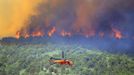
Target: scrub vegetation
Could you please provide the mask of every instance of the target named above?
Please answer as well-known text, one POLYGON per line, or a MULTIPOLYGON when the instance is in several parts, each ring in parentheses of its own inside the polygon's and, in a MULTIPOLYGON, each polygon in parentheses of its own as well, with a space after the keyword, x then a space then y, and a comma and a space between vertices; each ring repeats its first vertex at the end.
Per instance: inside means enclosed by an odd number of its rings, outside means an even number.
POLYGON ((0 75, 133 75, 134 73, 134 57, 130 57, 124 54, 115 54, 106 52, 102 52, 98 50, 95 49, 93 50, 88 49, 78 45, 71 45, 59 44, 61 45, 53 44, 44 44, 34 45, 30 44, 32 45, 1 45, 0 48, 0 75), (70 66, 65 65, 53 64, 49 63, 49 59, 50 57, 54 57, 61 58, 61 55, 62 49, 65 53, 65 58, 73 61, 74 65, 72 67, 70 66))

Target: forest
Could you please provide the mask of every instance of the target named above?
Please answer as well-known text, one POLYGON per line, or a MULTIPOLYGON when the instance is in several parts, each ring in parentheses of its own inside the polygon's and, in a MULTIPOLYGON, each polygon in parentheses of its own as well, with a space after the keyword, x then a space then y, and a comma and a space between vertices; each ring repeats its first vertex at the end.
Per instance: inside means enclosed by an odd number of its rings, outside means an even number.
POLYGON ((19 44, 7 45, 1 45, 0 48, 0 75, 133 75, 134 73, 134 58, 133 56, 129 56, 125 54, 117 54, 111 53, 104 51, 102 51, 95 49, 90 50, 90 49, 83 47, 79 45, 75 45, 59 44, 52 44, 48 43, 50 44, 27 44, 23 45, 19 44), (55 64, 51 64, 49 61, 50 57, 54 57, 61 58, 61 52, 64 51, 65 53, 65 59, 68 59, 73 61, 73 66, 63 65, 55 64))

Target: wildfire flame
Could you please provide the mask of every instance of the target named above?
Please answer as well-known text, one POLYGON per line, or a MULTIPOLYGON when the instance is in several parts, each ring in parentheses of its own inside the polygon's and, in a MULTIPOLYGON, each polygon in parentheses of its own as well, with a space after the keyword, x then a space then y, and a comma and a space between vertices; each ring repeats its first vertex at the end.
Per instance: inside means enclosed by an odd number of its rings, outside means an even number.
POLYGON ((112 28, 113 34, 114 32, 114 37, 118 39, 120 39, 124 36, 122 34, 118 29, 112 28))
POLYGON ((32 34, 26 33, 26 32, 23 34, 22 34, 18 31, 16 34, 15 38, 18 39, 21 37, 24 37, 25 39, 31 37, 40 37, 44 36, 44 33, 40 31, 33 32, 32 34))
POLYGON ((50 37, 56 32, 56 28, 55 27, 51 27, 53 28, 48 32, 48 36, 50 37))
POLYGON ((15 38, 18 39, 20 38, 20 34, 19 30, 16 34, 15 38))
POLYGON ((27 32, 24 36, 24 38, 29 38, 30 36, 27 32))
POLYGON ((44 36, 44 33, 40 31, 36 31, 38 32, 33 32, 32 35, 33 37, 44 36))
MULTIPOLYGON (((23 32, 18 31, 16 34, 15 38, 18 39, 21 37, 25 38, 34 37, 42 37, 46 34, 43 33, 46 33, 40 30, 37 31, 35 31, 31 33, 27 32, 21 33, 23 32)), ((96 35, 96 32, 94 31, 92 31, 81 33, 80 32, 76 34, 77 33, 68 32, 63 29, 64 30, 60 30, 62 31, 58 34, 64 37, 67 36, 71 37, 73 34, 85 36, 87 38, 91 37, 96 35)), ((112 35, 111 36, 117 39, 119 39, 123 38, 123 36, 120 30, 116 29, 117 28, 112 28, 112 35)), ((47 34, 48 34, 49 38, 50 37, 57 31, 56 28, 57 27, 52 27, 47 34)), ((105 33, 103 32, 99 32, 98 34, 102 39, 104 37, 105 33)), ((125 36, 124 37, 125 39, 125 36)))
POLYGON ((65 36, 71 36, 71 33, 69 32, 65 32, 67 31, 62 30, 60 34, 62 34, 60 35, 64 37, 65 36))

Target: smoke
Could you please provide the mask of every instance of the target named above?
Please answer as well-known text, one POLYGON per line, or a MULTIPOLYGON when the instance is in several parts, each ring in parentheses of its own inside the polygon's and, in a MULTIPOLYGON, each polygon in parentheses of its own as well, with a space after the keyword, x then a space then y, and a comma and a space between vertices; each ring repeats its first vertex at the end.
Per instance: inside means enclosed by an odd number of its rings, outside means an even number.
POLYGON ((123 32, 123 34, 121 33, 119 34, 126 35, 134 35, 133 32, 134 31, 133 27, 134 21, 133 22, 134 16, 133 18, 134 14, 133 15, 134 10, 133 6, 134 2, 133 0, 87 0, 42 0, 42 2, 38 1, 35 1, 31 2, 31 0, 25 0, 21 1, 21 0, 10 1, 6 0, 2 0, 0 3, 1 3, 2 7, 3 8, 0 16, 1 18, 0 19, 0 27, 1 32, 0 35, 1 37, 6 36, 11 36, 15 34, 18 30, 23 35, 27 34, 31 34, 39 31, 44 33, 42 34, 48 34, 51 29, 55 28, 56 33, 60 33, 61 31, 65 31, 72 34, 83 34, 88 36, 92 36, 96 34, 96 33, 108 34, 112 34, 113 32, 113 28, 114 28, 119 31, 123 32), (1 16, 5 15, 2 18, 1 16), (4 3, 5 1, 5 5, 4 3))
POLYGON ((37 5, 42 1, 40 0, 0 0, 0 37, 2 37, 15 36, 16 32, 23 28, 24 27, 29 23, 28 20, 28 18, 32 15, 36 15, 38 14, 35 8, 37 7, 37 5))
POLYGON ((27 30, 27 32, 31 32, 35 31, 39 29, 47 33, 54 25, 59 32, 62 30, 69 31, 75 33, 86 32, 93 29, 93 25, 94 25, 92 21, 96 18, 97 17, 95 17, 99 8, 99 6, 101 6, 102 5, 98 3, 101 1, 97 0, 93 1, 83 0, 76 0, 78 1, 74 0, 48 0, 47 3, 43 3, 38 7, 38 11, 41 13, 37 16, 33 16, 30 18, 30 22, 31 22, 28 27, 24 28, 25 29, 21 31, 23 31, 27 30))
MULTIPOLYGON (((30 23, 27 27, 22 30, 23 31, 30 33, 40 30, 46 33, 44 34, 46 34, 54 27, 56 27, 57 31, 57 32, 61 32, 63 30, 70 32, 74 34, 88 34, 89 36, 94 34, 98 32, 103 32, 108 34, 110 33, 111 35, 113 27, 114 28, 119 29, 119 30, 130 33, 130 32, 128 32, 133 23, 134 25, 133 21, 130 21, 134 18, 132 17, 134 10, 133 5, 134 1, 132 0, 115 0, 117 1, 111 0, 72 0, 47 0, 41 4, 40 5, 37 9, 40 14, 29 18, 30 23), (127 28, 129 29, 124 29, 127 28)), ((132 33, 133 29, 131 29, 131 31, 132 33)))
POLYGON ((83 44, 85 46, 92 46, 96 48, 100 48, 108 50, 128 50, 132 51, 134 47, 133 45, 134 43, 134 0, 37 0, 11 0, 13 1, 7 0, 0 0, 0 37, 3 37, 14 36, 23 42, 20 37, 20 36, 24 37, 26 41, 31 40, 31 38, 38 38, 37 36, 41 36, 39 37, 40 41, 34 40, 38 42, 43 42, 47 40, 50 42, 56 40, 59 44, 60 40, 62 42, 71 42, 83 44), (65 37, 53 36, 54 34, 57 35, 68 36, 67 38, 65 37), (45 37, 46 35, 49 36, 49 37, 45 37), (18 34, 15 36, 16 32, 18 34), (40 38, 41 37, 43 37, 43 39, 40 38), (48 38, 50 37, 54 37, 52 38, 48 38), (30 38, 28 37, 33 36, 30 38))

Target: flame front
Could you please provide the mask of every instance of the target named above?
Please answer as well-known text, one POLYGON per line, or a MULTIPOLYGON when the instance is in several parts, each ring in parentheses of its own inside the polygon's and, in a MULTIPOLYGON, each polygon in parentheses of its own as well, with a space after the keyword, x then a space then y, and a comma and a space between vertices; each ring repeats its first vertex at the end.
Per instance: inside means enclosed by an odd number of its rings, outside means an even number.
POLYGON ((121 39, 123 36, 121 32, 121 31, 118 30, 114 28, 112 28, 113 34, 114 32, 114 37, 118 39, 121 39))
MULTIPOLYGON (((26 14, 30 16, 25 20, 27 22, 22 23, 21 25, 24 25, 24 28, 23 26, 16 30, 17 32, 15 37, 17 38, 24 37, 24 38, 46 36, 53 37, 53 35, 58 35, 66 37, 67 36, 72 37, 76 35, 79 35, 88 38, 96 36, 99 37, 103 38, 109 36, 107 37, 117 38, 115 39, 127 38, 133 36, 133 17, 130 16, 134 14, 132 13, 127 12, 127 10, 133 10, 133 4, 130 0, 129 3, 127 0, 123 1, 122 0, 118 0, 118 2, 111 0, 101 0, 103 1, 97 0, 53 0, 44 0, 34 5, 36 14, 30 15, 31 14, 26 14), (121 29, 126 30, 124 31, 120 31, 121 29), (36 8, 35 5, 38 5, 36 8), (117 28, 112 28, 112 27, 116 27, 117 28), (119 10, 122 9, 122 11, 119 10)), ((29 6, 30 0, 28 0, 28 2, 27 6, 29 6)), ((14 30, 14 27, 10 27, 13 28, 13 29, 10 30, 13 31, 14 30)), ((18 21, 16 21, 16 17, 14 22, 19 22, 18 21)), ((32 11, 32 9, 30 6, 30 10, 32 11)), ((20 23, 17 24, 19 25, 21 24, 20 23)), ((29 12, 31 13, 35 12, 33 11, 34 12, 29 12)), ((5 26, 2 24, 1 24, 1 25, 5 26)), ((20 18, 22 17, 17 17, 20 18)), ((11 24, 13 23, 8 23, 11 24)))
POLYGON ((65 32, 67 31, 62 30, 60 34, 62 34, 60 35, 64 37, 65 36, 69 36, 73 35, 69 32, 65 32))
POLYGON ((53 28, 48 32, 48 36, 50 37, 56 32, 56 28, 55 27, 51 27, 53 28))
POLYGON ((24 36, 24 38, 29 38, 30 36, 30 35, 26 33, 24 36))
POLYGON ((21 37, 24 37, 26 39, 30 37, 40 37, 44 36, 44 33, 40 31, 33 32, 32 34, 28 33, 24 32, 26 33, 21 34, 19 30, 16 34, 15 38, 18 39, 21 37))
POLYGON ((20 38, 20 34, 19 30, 16 34, 15 38, 18 39, 20 38))
POLYGON ((40 31, 36 31, 38 32, 33 32, 32 35, 34 37, 39 37, 42 36, 40 37, 44 36, 44 33, 40 31))

